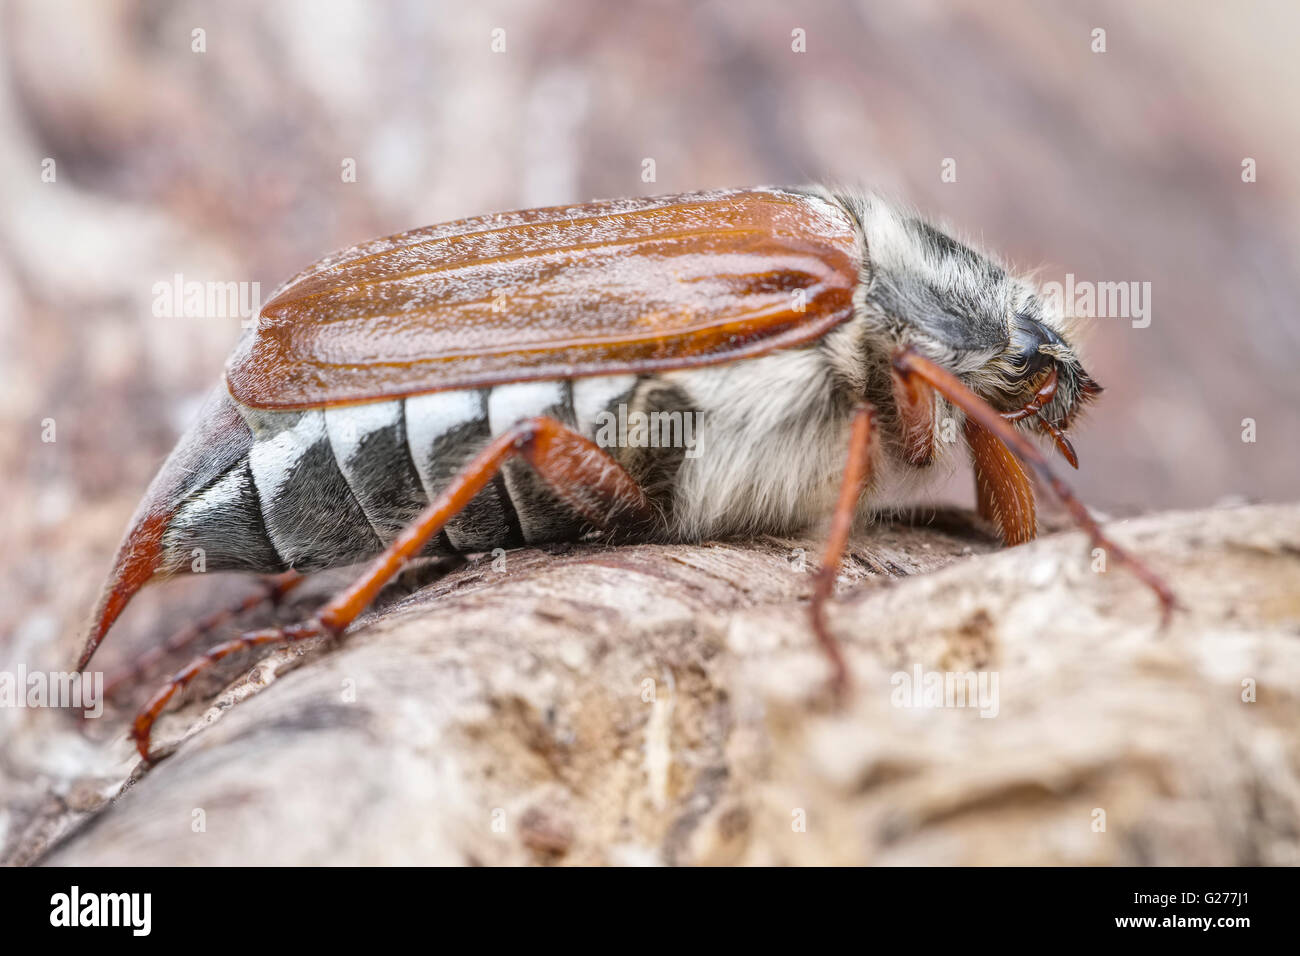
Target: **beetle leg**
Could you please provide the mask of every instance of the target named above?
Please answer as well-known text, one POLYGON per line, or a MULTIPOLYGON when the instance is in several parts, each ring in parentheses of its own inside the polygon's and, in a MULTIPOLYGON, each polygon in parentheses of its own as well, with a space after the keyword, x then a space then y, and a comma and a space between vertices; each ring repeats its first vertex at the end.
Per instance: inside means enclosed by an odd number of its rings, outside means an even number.
POLYGON ((840 695, 849 687, 848 669, 838 642, 830 632, 826 619, 825 611, 852 528, 860 498, 870 474, 870 456, 877 428, 877 412, 871 405, 863 403, 856 406, 851 425, 849 447, 838 500, 832 518, 830 530, 821 565, 816 578, 810 608, 814 633, 827 656, 832 668, 831 687, 840 695))
POLYGON ((937 435, 935 425, 935 391, 925 383, 913 377, 904 376, 895 369, 892 373, 892 391, 895 405, 898 410, 904 457, 911 465, 924 468, 934 460, 937 435))
POLYGON ((104 692, 109 698, 151 670, 159 661, 185 648, 230 620, 250 611, 265 603, 276 605, 306 577, 293 570, 262 578, 262 589, 250 595, 235 606, 216 611, 180 629, 161 645, 151 648, 138 656, 126 667, 107 681, 104 692))
POLYGON ((1006 545, 1011 546, 1027 542, 1036 536, 1037 530, 1034 489, 1025 470, 1007 446, 972 418, 967 418, 964 429, 971 454, 975 479, 978 514, 997 526, 1006 545))
POLYGON ((1125 566, 1155 593, 1160 602, 1162 627, 1167 624, 1177 601, 1172 591, 1160 576, 1109 538, 1067 484, 1057 476, 1040 450, 1005 420, 1003 416, 961 382, 956 376, 920 355, 912 346, 905 346, 893 355, 893 367, 905 375, 916 375, 926 381, 1011 450, 1020 461, 1035 471, 1043 482, 1048 485, 1070 513, 1077 525, 1088 534, 1094 547, 1102 548, 1118 564, 1125 566))
POLYGON ((329 633, 319 621, 313 620, 283 628, 272 628, 246 633, 235 639, 217 645, 192 661, 177 673, 154 694, 133 720, 131 735, 142 758, 149 762, 149 745, 152 725, 171 699, 204 671, 230 655, 249 648, 266 645, 291 643, 315 637, 325 636, 329 633))
POLYGON ((234 640, 216 646, 178 672, 142 708, 133 722, 132 735, 142 759, 148 761, 151 727, 169 701, 203 671, 229 655, 251 647, 292 643, 320 636, 334 636, 345 630, 410 559, 420 554, 428 541, 471 501, 511 458, 520 457, 529 462, 555 494, 598 527, 610 528, 618 521, 650 524, 654 519, 654 510, 638 483, 603 449, 553 418, 537 417, 516 424, 489 443, 420 515, 373 561, 354 584, 327 603, 313 618, 294 626, 249 632, 234 640))

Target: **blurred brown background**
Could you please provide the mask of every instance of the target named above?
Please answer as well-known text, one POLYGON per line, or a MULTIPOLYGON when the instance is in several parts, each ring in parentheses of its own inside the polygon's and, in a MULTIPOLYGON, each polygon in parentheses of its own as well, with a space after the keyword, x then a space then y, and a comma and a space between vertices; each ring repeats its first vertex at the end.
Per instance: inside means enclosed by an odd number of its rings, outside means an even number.
POLYGON ((1216 503, 1226 498, 1293 500, 1297 478, 1300 249, 1300 66, 1295 55, 1300 8, 1293 3, 1102 2, 714 3, 298 2, 250 3, 42 2, 5 3, 0 22, 0 472, 3 476, 0 630, 19 660, 40 645, 73 645, 133 504, 219 370, 240 329, 238 319, 154 317, 154 283, 172 281, 259 282, 264 300, 278 282, 326 252, 374 236, 476 213, 601 197, 763 183, 860 182, 900 196, 1047 279, 1151 282, 1151 327, 1098 319, 1088 337, 1091 370, 1109 389, 1078 441, 1084 500, 1115 513, 1216 503), (1242 443, 1242 418, 1257 420, 1258 443, 1242 443), (1242 182, 1243 158, 1257 161, 1258 182, 1242 182), (955 158, 957 182, 941 182, 940 166, 955 158), (1092 52, 1094 28, 1106 30, 1106 53, 1092 52), (643 159, 654 158, 657 182, 642 182, 643 159), (792 51, 794 29, 806 31, 806 53, 792 51), (47 418, 54 420, 57 441, 41 441, 47 418), (356 182, 342 179, 345 160, 355 160, 356 182), (504 30, 505 52, 491 50, 496 28, 504 30))

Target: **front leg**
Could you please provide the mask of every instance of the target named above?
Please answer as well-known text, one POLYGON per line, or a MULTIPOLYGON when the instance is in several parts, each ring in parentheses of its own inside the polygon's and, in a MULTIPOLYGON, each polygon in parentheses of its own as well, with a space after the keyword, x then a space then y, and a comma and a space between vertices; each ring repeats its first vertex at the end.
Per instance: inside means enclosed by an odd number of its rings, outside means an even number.
POLYGON ((1033 540, 1037 533, 1036 506, 1034 489, 1025 470, 1007 446, 989 431, 971 418, 967 418, 964 428, 974 471, 978 514, 996 525, 1006 546, 1013 546, 1033 540))
POLYGON ((654 520, 654 510, 640 486, 606 451, 555 419, 538 417, 515 424, 485 447, 420 515, 380 554, 353 585, 335 597, 310 619, 294 626, 250 632, 217 646, 182 669, 150 699, 133 721, 132 734, 141 757, 148 762, 151 727, 171 699, 204 671, 227 656, 252 647, 288 643, 342 633, 411 558, 420 554, 427 543, 500 471, 505 462, 517 456, 527 461, 555 494, 595 526, 604 529, 616 526, 649 526, 654 520))
MULTIPOLYGON (((1111 540, 1066 483, 1053 471, 1045 456, 1001 414, 968 388, 957 376, 927 359, 912 347, 908 346, 897 350, 892 359, 894 369, 905 377, 919 377, 950 401, 993 438, 1004 444, 1017 459, 1034 472, 1064 506, 1080 529, 1087 533, 1094 547, 1103 549, 1116 564, 1125 566, 1144 584, 1154 592, 1160 604, 1162 627, 1166 625, 1178 603, 1173 592, 1163 579, 1143 562, 1111 540)), ((1073 458, 1073 450, 1067 447, 1061 449, 1068 459, 1073 458)))
POLYGON ((830 596, 855 519, 860 498, 870 476, 870 459, 877 432, 877 413, 875 407, 862 402, 854 409, 846 462, 837 503, 832 516, 829 536, 815 583, 810 608, 814 633, 828 658, 832 668, 831 687, 841 696, 849 687, 848 669, 838 642, 831 633, 826 620, 825 605, 830 596))

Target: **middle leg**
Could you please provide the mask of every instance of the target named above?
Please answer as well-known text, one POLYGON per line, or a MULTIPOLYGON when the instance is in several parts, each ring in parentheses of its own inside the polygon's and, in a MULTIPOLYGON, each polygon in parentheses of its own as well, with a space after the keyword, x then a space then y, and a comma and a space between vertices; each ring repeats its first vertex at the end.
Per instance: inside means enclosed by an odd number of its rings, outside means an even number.
POLYGON ((830 631, 826 618, 825 605, 831 594, 856 516, 859 501, 870 475, 870 458, 877 430, 877 412, 870 404, 862 403, 855 408, 852 420, 848 452, 838 500, 832 517, 828 540, 814 586, 810 608, 814 633, 830 662, 832 670, 831 685, 836 694, 843 694, 849 687, 848 668, 838 642, 830 631))

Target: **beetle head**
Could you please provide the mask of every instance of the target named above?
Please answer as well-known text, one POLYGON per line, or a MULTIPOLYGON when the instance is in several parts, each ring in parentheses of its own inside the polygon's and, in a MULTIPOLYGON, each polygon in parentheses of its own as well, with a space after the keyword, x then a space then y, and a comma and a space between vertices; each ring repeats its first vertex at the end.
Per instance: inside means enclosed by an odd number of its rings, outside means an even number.
POLYGON ((873 346, 878 353, 881 338, 893 347, 908 345, 958 376, 996 410, 1013 413, 1031 403, 1055 372, 1055 391, 1041 405, 1041 417, 1064 428, 1083 404, 1102 390, 1084 370, 1071 343, 1063 315, 1027 279, 1016 276, 994 260, 964 244, 915 215, 869 195, 856 201, 868 262, 863 311, 878 334, 873 346))

